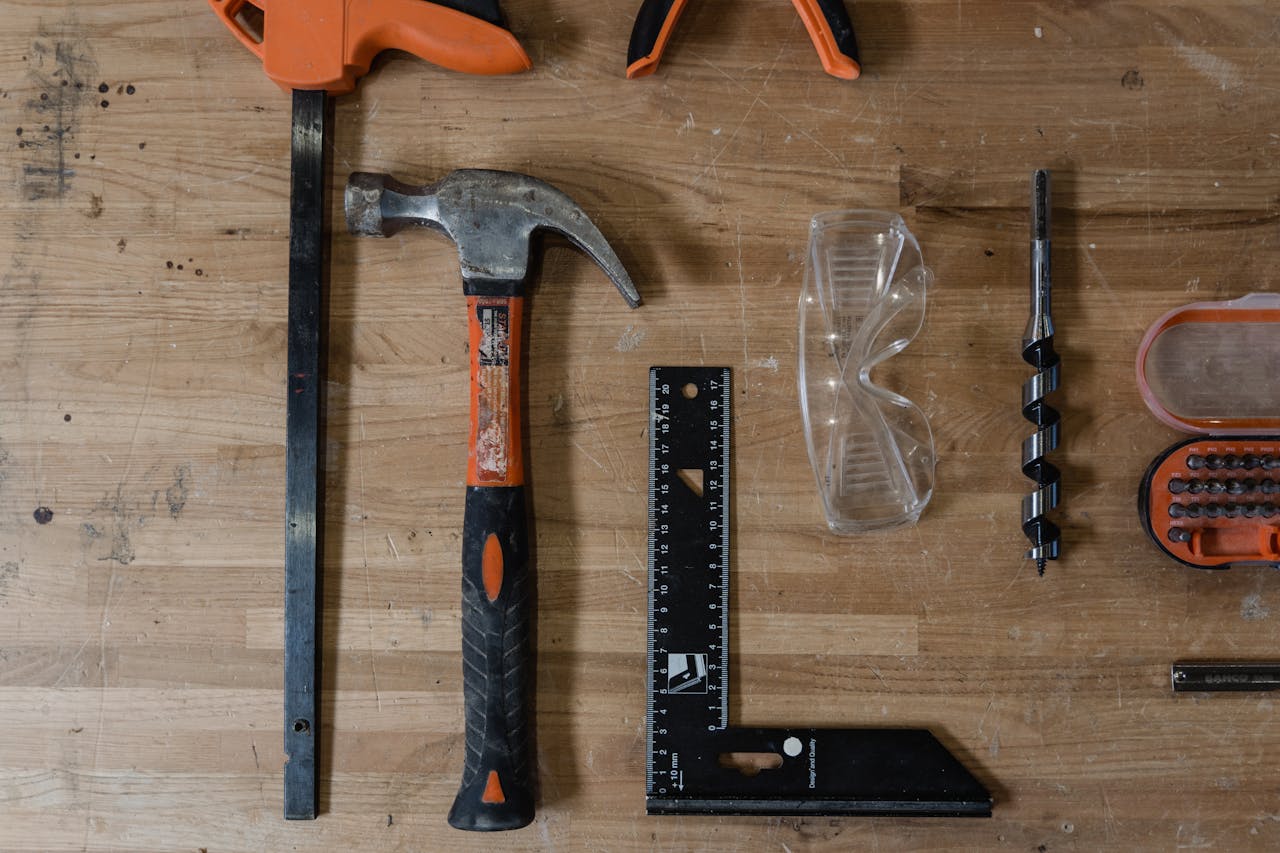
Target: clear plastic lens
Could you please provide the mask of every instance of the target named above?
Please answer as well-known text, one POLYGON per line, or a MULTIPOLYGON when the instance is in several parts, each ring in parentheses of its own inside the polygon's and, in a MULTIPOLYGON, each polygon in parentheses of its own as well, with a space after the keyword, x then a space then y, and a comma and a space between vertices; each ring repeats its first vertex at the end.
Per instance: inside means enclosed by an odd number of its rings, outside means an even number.
POLYGON ((800 301, 799 341, 800 351, 799 387, 807 442, 829 526, 838 533, 865 532, 915 521, 931 497, 934 481, 934 449, 931 431, 922 410, 906 398, 870 381, 873 368, 907 347, 923 326, 926 292, 932 280, 913 237, 897 214, 875 211, 842 211, 817 215, 812 221, 804 287, 800 301))

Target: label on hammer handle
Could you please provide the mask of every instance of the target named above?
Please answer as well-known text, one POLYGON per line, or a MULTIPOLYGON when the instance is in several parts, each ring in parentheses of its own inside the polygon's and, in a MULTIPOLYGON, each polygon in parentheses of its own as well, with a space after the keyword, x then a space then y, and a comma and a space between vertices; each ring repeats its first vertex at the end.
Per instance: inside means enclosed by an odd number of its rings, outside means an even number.
POLYGON ((510 486, 523 484, 523 470, 519 391, 521 362, 521 338, 523 299, 519 297, 473 297, 467 297, 471 370, 471 414, 467 485, 480 486, 510 486))

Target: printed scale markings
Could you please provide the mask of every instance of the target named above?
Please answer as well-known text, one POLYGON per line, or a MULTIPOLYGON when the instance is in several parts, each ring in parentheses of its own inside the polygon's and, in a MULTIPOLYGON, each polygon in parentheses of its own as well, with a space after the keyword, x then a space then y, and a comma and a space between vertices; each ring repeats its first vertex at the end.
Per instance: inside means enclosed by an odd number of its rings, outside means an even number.
MULTIPOLYGON (((669 792, 661 784, 655 789, 655 775, 663 777, 679 791, 684 787, 678 751, 663 748, 658 742, 668 731, 655 720, 671 709, 654 707, 656 695, 688 694, 692 697, 718 693, 716 701, 702 706, 699 725, 712 732, 728 726, 728 697, 729 515, 727 502, 729 469, 730 373, 728 368, 652 368, 650 375, 651 404, 649 510, 649 608, 647 654, 649 686, 646 697, 646 731, 649 747, 646 757, 646 791, 662 794, 669 792), (657 625, 661 618, 676 611, 676 603, 659 603, 677 591, 672 569, 688 573, 694 567, 681 565, 680 556, 704 561, 706 550, 716 554, 705 569, 718 571, 718 584, 712 584, 716 600, 707 602, 707 611, 716 615, 706 623, 705 651, 672 651, 656 642, 687 620, 677 616, 669 624, 657 625), (679 477, 680 470, 701 469, 701 504, 696 513, 671 515, 672 503, 693 496, 693 489, 679 477), (673 462, 676 440, 695 448, 683 465, 673 462), (655 769, 655 756, 669 759, 669 767, 660 773, 655 769), (702 444, 693 435, 674 435, 676 429, 703 435, 702 444), (679 404, 685 416, 677 419, 674 406, 679 404), (691 385, 697 389, 691 398, 684 389, 691 385), (689 516, 704 516, 700 525, 689 516), (677 497, 676 489, 688 492, 677 497)), ((698 703, 697 698, 680 701, 698 703)))

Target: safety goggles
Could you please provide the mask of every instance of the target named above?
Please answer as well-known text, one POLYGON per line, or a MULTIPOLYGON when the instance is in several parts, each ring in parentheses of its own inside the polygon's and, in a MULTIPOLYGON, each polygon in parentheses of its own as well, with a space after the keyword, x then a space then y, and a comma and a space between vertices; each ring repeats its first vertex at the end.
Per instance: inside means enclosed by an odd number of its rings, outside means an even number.
POLYGON ((812 219, 804 285, 799 306, 799 389, 807 443, 828 524, 836 533, 858 533, 916 521, 933 493, 935 456, 932 433, 923 411, 906 397, 872 382, 872 370, 907 347, 923 327, 927 289, 934 278, 923 262, 918 244, 897 213, 860 210, 822 213, 812 219))

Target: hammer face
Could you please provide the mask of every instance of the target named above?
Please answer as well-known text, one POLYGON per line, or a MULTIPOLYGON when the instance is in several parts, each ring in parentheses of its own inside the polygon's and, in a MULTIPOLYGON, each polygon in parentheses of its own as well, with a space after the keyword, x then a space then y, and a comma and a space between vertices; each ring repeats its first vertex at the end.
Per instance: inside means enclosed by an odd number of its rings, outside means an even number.
POLYGON ((595 260, 607 273, 631 307, 639 305, 639 294, 615 253, 582 209, 563 192, 540 180, 520 173, 486 170, 456 170, 435 184, 418 187, 402 184, 386 175, 355 173, 349 180, 346 193, 346 208, 349 230, 356 234, 389 236, 410 225, 433 227, 451 237, 458 249, 465 293, 522 296, 528 275, 532 235, 536 230, 556 231, 595 260))
POLYGON ((409 225, 423 225, 442 228, 434 194, 427 192, 432 187, 416 187, 404 184, 385 174, 357 172, 349 177, 344 198, 345 211, 349 232, 356 235, 390 237, 409 225))

